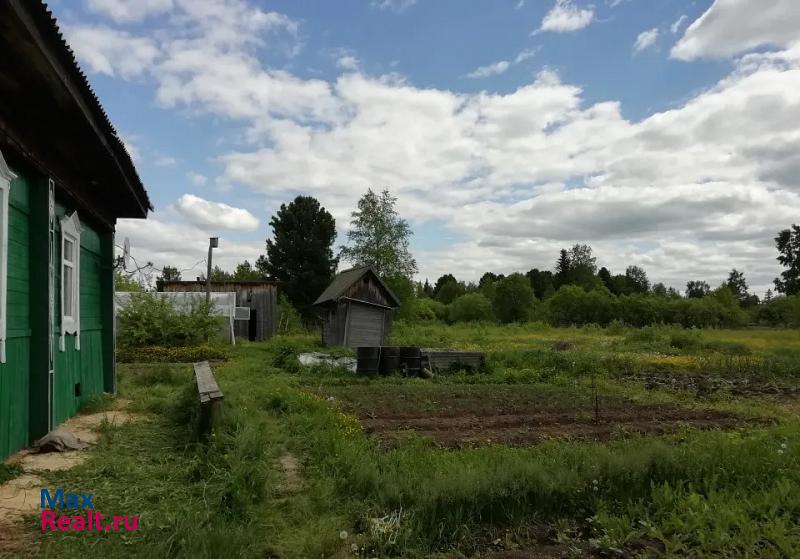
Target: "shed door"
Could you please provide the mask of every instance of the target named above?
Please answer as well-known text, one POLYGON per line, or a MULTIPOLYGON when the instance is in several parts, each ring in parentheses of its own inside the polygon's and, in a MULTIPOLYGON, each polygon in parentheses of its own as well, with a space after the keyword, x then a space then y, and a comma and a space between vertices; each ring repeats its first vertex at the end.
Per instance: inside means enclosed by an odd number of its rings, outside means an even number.
POLYGON ((350 304, 349 321, 347 332, 347 346, 353 348, 365 346, 378 346, 383 344, 384 311, 382 308, 356 304, 350 304))

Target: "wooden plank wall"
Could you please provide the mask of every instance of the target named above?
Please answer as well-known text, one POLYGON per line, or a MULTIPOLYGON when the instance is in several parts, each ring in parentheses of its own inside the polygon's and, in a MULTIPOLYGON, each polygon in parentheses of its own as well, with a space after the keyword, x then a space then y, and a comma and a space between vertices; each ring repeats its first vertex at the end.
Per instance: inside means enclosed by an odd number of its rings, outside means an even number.
MULTIPOLYGON (((55 355, 54 421, 56 425, 75 415, 84 404, 104 392, 106 379, 106 365, 104 361, 108 356, 104 346, 104 328, 112 327, 103 323, 105 306, 113 303, 103 297, 106 292, 103 286, 104 275, 109 273, 110 262, 105 262, 100 231, 82 219, 82 230, 80 244, 80 325, 81 331, 80 350, 75 348, 75 335, 65 335, 65 351, 58 350, 58 340, 60 335, 61 265, 55 267, 56 308, 54 330, 56 348, 55 355), (76 387, 80 383, 80 397, 76 393, 76 387)), ((61 263, 61 244, 60 219, 74 211, 57 200, 56 207, 57 237, 56 262, 61 263)), ((55 190, 58 197, 58 184, 55 190)))
MULTIPOLYGON (((256 341, 267 340, 277 333, 278 325, 278 294, 277 285, 272 283, 224 282, 212 282, 211 289, 215 292, 236 292, 236 306, 255 308, 257 321, 256 334, 256 341)), ((206 287, 204 282, 167 282, 162 287, 163 291, 174 292, 205 292, 206 287)), ((249 323, 245 321, 234 321, 234 332, 237 337, 248 338, 249 332, 249 323)))
MULTIPOLYGON (((0 460, 28 444, 29 431, 29 385, 31 328, 30 319, 31 262, 29 249, 30 223, 29 184, 22 178, 18 178, 12 184, 9 202, 8 253, 8 267, 6 363, 0 365, 0 460)), ((39 295, 47 298, 46 292, 39 295)))
POLYGON ((346 297, 375 303, 386 306, 391 306, 392 304, 384 290, 379 283, 371 274, 367 275, 351 285, 342 293, 341 297, 346 297))

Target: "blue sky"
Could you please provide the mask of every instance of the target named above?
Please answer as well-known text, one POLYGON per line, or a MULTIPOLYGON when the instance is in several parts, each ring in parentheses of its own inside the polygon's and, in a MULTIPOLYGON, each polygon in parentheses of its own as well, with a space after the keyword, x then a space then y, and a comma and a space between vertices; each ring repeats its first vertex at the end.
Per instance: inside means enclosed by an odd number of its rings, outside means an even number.
POLYGON ((50 5, 116 127, 127 143, 157 209, 146 222, 120 222, 118 234, 130 237, 136 259, 188 268, 202 258, 207 235, 222 237, 218 261, 229 269, 245 258, 253 261, 262 251, 270 217, 279 204, 300 193, 315 195, 334 215, 341 233, 346 230, 349 213, 366 187, 389 187, 416 233, 412 245, 423 278, 453 271, 459 279, 475 280, 485 271, 505 272, 552 267, 559 247, 585 241, 595 247, 599 262, 620 273, 628 263, 643 266, 653 279, 681 288, 689 278, 719 283, 733 266, 743 270, 758 293, 766 289, 777 272, 771 238, 797 215, 800 186, 793 177, 800 164, 788 147, 799 141, 798 127, 781 118, 800 107, 797 47, 800 23, 790 0, 760 10, 741 0, 594 0, 344 0, 335 2, 286 0, 57 0, 50 5))

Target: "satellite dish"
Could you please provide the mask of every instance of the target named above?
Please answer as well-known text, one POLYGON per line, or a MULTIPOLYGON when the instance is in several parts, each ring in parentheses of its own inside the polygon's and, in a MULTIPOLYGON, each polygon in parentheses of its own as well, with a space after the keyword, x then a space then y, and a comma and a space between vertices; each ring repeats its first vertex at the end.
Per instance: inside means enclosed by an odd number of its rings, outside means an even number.
POLYGON ((129 268, 130 254, 130 242, 128 237, 125 237, 123 244, 123 252, 122 257, 123 265, 123 269, 127 271, 128 266, 129 268))

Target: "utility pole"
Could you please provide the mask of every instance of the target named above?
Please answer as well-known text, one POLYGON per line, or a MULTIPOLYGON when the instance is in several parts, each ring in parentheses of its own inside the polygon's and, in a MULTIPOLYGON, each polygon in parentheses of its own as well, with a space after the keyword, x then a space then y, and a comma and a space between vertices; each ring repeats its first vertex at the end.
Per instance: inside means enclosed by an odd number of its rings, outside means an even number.
POLYGON ((211 237, 209 240, 209 245, 207 263, 206 290, 206 303, 210 304, 211 283, 212 263, 212 253, 213 249, 218 247, 219 241, 218 237, 211 237))

